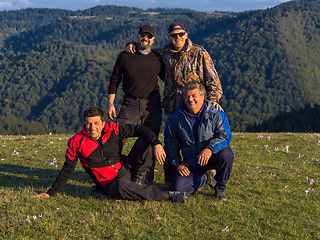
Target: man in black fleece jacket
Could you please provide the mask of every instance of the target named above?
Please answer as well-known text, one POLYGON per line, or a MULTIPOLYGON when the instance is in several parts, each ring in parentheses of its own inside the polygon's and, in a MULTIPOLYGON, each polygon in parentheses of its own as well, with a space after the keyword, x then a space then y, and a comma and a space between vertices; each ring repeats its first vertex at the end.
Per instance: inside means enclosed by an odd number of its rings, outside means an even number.
MULTIPOLYGON (((117 118, 117 122, 123 124, 136 124, 140 119, 142 125, 149 127, 157 136, 159 135, 162 119, 161 101, 160 96, 158 82, 158 76, 163 80, 165 67, 161 58, 158 54, 151 49, 151 47, 155 40, 155 32, 153 27, 149 25, 145 25, 140 28, 137 36, 138 42, 136 47, 137 49, 136 53, 130 54, 124 51, 120 53, 115 64, 110 80, 108 94, 109 94, 108 107, 108 117, 112 120, 116 117, 116 113, 114 105, 114 101, 118 86, 122 82, 124 95, 121 109, 117 118)), ((134 181, 144 186, 151 184, 153 180, 154 160, 153 165, 149 166, 144 164, 145 168, 141 172, 137 172, 134 181), (147 174, 147 182, 145 179, 147 174)), ((150 147, 143 145, 143 141, 138 140, 136 144, 139 145, 139 149, 144 152, 146 158, 152 158, 152 152, 150 147)))

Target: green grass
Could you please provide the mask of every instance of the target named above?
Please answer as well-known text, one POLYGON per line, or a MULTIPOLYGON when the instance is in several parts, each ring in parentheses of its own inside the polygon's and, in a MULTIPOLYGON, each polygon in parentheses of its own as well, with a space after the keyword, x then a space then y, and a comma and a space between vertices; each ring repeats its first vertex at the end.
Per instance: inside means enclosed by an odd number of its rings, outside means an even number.
MULTIPOLYGON (((235 154, 235 158, 230 180, 227 184, 228 202, 220 202, 213 198, 214 191, 206 187, 188 197, 188 202, 183 204, 179 203, 147 201, 131 201, 110 199, 103 194, 90 192, 92 181, 82 168, 79 161, 75 172, 60 194, 54 197, 45 199, 37 199, 30 197, 34 194, 47 191, 57 176, 63 164, 68 135, 16 136, 0 136, 0 238, 7 239, 320 239, 320 174, 320 156, 319 135, 307 133, 288 134, 284 133, 235 133, 231 145, 235 154), (54 158, 57 162, 57 167, 50 165, 54 158), (20 155, 12 155, 15 149, 20 155), (229 231, 221 231, 228 226, 229 231), (288 151, 282 151, 288 145, 288 151), (311 178, 315 182, 310 185, 311 178), (304 192, 310 188, 309 193, 304 192), (26 221, 28 215, 30 220, 26 221)), ((155 172, 155 182, 160 185, 164 182, 162 166, 156 165, 159 172, 155 172)), ((132 145, 132 140, 128 145, 132 145)))

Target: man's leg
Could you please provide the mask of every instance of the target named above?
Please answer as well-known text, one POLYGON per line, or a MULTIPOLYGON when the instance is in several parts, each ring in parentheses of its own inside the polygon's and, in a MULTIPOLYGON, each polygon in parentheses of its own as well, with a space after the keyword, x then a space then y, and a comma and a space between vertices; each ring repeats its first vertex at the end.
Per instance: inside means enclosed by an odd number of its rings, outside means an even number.
POLYGON ((203 167, 199 168, 189 167, 187 168, 190 170, 190 174, 188 176, 184 176, 180 175, 177 171, 174 173, 173 178, 172 190, 175 191, 187 192, 188 195, 193 193, 200 189, 205 185, 206 181, 205 173, 207 169, 203 167))
MULTIPOLYGON (((162 122, 162 111, 161 107, 160 94, 157 94, 147 99, 145 99, 140 101, 140 105, 141 123, 145 126, 149 127, 155 134, 158 138, 159 135, 162 122)), ((153 164, 149 169, 147 173, 146 178, 148 184, 152 184, 154 179, 155 158, 152 153, 152 149, 150 147, 147 151, 151 151, 147 154, 153 158, 153 164)))
POLYGON ((226 187, 226 183, 229 179, 231 172, 233 164, 234 155, 230 147, 227 147, 217 153, 213 154, 208 163, 208 167, 212 169, 216 169, 216 174, 215 176, 216 184, 214 187, 215 193, 215 197, 222 201, 226 201, 228 199, 225 193, 226 187))
POLYGON ((170 163, 168 159, 167 158, 163 166, 165 178, 165 182, 163 186, 161 186, 161 190, 166 191, 168 191, 172 189, 173 177, 175 170, 174 166, 170 163))
MULTIPOLYGON (((163 186, 161 188, 162 191, 168 191, 172 189, 173 178, 174 172, 175 174, 175 169, 174 167, 167 158, 163 166, 165 178, 165 182, 163 186)), ((172 115, 167 115, 166 121, 165 123, 166 128, 168 123, 168 122, 171 116, 172 115)))
POLYGON ((214 179, 217 181, 216 185, 220 188, 225 190, 226 188, 226 183, 229 179, 233 164, 234 155, 232 150, 230 147, 226 147, 217 153, 214 153, 210 159, 208 163, 208 168, 212 169, 216 169, 216 174, 214 179))
POLYGON ((149 187, 144 188, 137 184, 131 181, 131 173, 130 168, 131 162, 135 160, 131 158, 129 153, 129 156, 127 157, 123 166, 119 171, 116 177, 110 184, 105 187, 105 189, 108 193, 110 197, 117 198, 132 200, 149 200, 164 201, 168 200, 178 202, 184 202, 188 199, 186 193, 180 192, 175 192, 165 193, 159 190, 156 186, 152 185, 148 186, 149 187))
POLYGON ((146 188, 144 188, 137 184, 131 181, 131 175, 130 170, 123 166, 119 171, 117 176, 107 187, 107 191, 110 197, 117 198, 132 200, 150 200, 163 201, 168 200, 165 194, 156 187, 157 186, 151 185, 146 188))
MULTIPOLYGON (((139 101, 138 101, 131 97, 129 97, 125 95, 123 98, 122 106, 116 120, 117 120, 117 123, 124 124, 135 124, 139 121, 140 117, 139 108, 139 101)), ((121 151, 127 141, 127 139, 123 139, 122 144, 121 151)))
POLYGON ((153 180, 153 179, 149 181, 147 179, 147 175, 151 170, 153 175, 153 173, 155 164, 155 161, 153 157, 152 148, 150 144, 142 137, 141 137, 139 138, 138 138, 131 150, 128 156, 129 157, 133 159, 132 163, 131 167, 132 166, 131 170, 133 175, 133 179, 132 180, 137 183, 144 187, 148 186, 148 185, 152 184, 153 180))

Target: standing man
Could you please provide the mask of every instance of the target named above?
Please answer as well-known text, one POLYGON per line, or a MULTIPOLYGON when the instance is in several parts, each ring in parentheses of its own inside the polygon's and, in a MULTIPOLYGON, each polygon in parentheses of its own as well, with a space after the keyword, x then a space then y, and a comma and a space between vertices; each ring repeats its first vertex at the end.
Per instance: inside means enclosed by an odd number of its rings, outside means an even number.
MULTIPOLYGON (((108 117, 113 120, 116 115, 114 104, 115 95, 119 84, 122 80, 124 96, 121 109, 117 118, 117 122, 123 124, 136 124, 140 119, 142 125, 149 127, 158 137, 162 121, 162 114, 160 96, 157 75, 163 80, 165 67, 159 54, 154 52, 151 47, 155 40, 155 32, 153 27, 149 25, 145 25, 140 27, 137 37, 138 42, 136 46, 137 51, 133 54, 129 54, 124 51, 120 53, 115 64, 110 80, 109 88, 108 92, 109 96, 108 105, 108 117)), ((153 183, 154 165, 154 161, 152 166, 143 165, 147 167, 137 174, 134 181, 144 186, 153 183), (147 183, 145 178, 147 173, 147 183)), ((140 150, 145 152, 147 158, 152 157, 152 153, 151 148, 142 144, 143 141, 138 140, 136 143, 140 146, 140 150)))
POLYGON ((166 114, 171 115, 181 103, 183 99, 182 91, 187 82, 194 80, 202 83, 206 90, 207 94, 206 98, 215 105, 218 109, 222 109, 218 103, 223 93, 217 71, 216 71, 209 53, 202 47, 192 43, 188 36, 186 29, 182 23, 174 23, 170 25, 168 33, 168 39, 170 43, 155 50, 160 54, 166 66, 166 69, 164 81, 165 84, 163 102, 162 104, 166 114))
POLYGON ((217 110, 213 104, 205 99, 205 89, 203 85, 197 81, 192 81, 187 83, 183 90, 183 94, 184 100, 178 109, 172 115, 167 125, 165 132, 165 149, 169 160, 176 170, 174 174, 172 189, 178 191, 182 191, 190 194, 200 189, 207 181, 205 173, 211 169, 216 169, 215 179, 216 183, 214 187, 215 193, 215 197, 222 201, 226 201, 227 197, 225 193, 226 187, 226 183, 229 179, 232 168, 234 155, 229 145, 231 141, 232 136, 228 121, 223 111, 217 110), (181 162, 180 150, 183 158, 181 162))
MULTIPOLYGON (((170 43, 155 50, 161 57, 164 62, 166 69, 164 79, 164 89, 162 106, 167 116, 166 124, 170 117, 183 100, 182 90, 187 83, 192 80, 200 82, 204 85, 207 94, 206 99, 212 103, 217 109, 222 110, 221 106, 218 103, 223 93, 220 80, 209 53, 202 47, 193 43, 188 37, 188 34, 184 25, 178 22, 170 24, 168 32, 168 39, 170 43)), ((167 160, 164 164, 165 178, 165 183, 162 189, 165 190, 170 190, 172 185, 174 168, 167 160)), ((207 174, 208 179, 213 180, 207 182, 210 187, 214 187, 214 171, 209 170, 207 174)), ((134 52, 136 51, 135 47, 130 51, 130 45, 127 51, 134 52)))
POLYGON ((118 124, 110 122, 105 124, 104 117, 104 112, 99 108, 94 107, 87 109, 84 113, 84 129, 72 137, 68 142, 68 147, 66 153, 66 159, 62 169, 50 189, 45 193, 41 193, 33 196, 39 198, 53 196, 59 192, 73 173, 78 159, 79 158, 83 167, 93 180, 98 188, 103 189, 110 197, 134 200, 152 200, 163 201, 167 200, 183 202, 186 201, 186 194, 178 192, 163 192, 153 185, 144 188, 137 184, 131 181, 132 177, 132 166, 139 162, 137 159, 143 156, 137 154, 137 148, 133 148, 127 157, 122 155, 119 144, 123 138, 140 136, 152 146, 155 156, 158 160, 163 161, 165 157, 165 153, 160 142, 152 131, 148 128, 142 125, 118 124))

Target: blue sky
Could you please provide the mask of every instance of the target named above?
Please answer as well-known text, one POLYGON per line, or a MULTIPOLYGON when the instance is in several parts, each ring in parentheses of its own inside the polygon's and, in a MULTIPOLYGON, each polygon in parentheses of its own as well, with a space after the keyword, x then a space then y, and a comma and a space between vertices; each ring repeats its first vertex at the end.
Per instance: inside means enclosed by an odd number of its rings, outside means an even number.
POLYGON ((0 11, 7 10, 14 10, 26 8, 57 8, 73 10, 84 9, 90 8, 99 5, 111 5, 135 7, 141 8, 143 9, 160 7, 175 8, 186 8, 201 11, 229 11, 238 12, 250 10, 265 9, 273 7, 288 1, 282 0, 0 0, 0 11))

